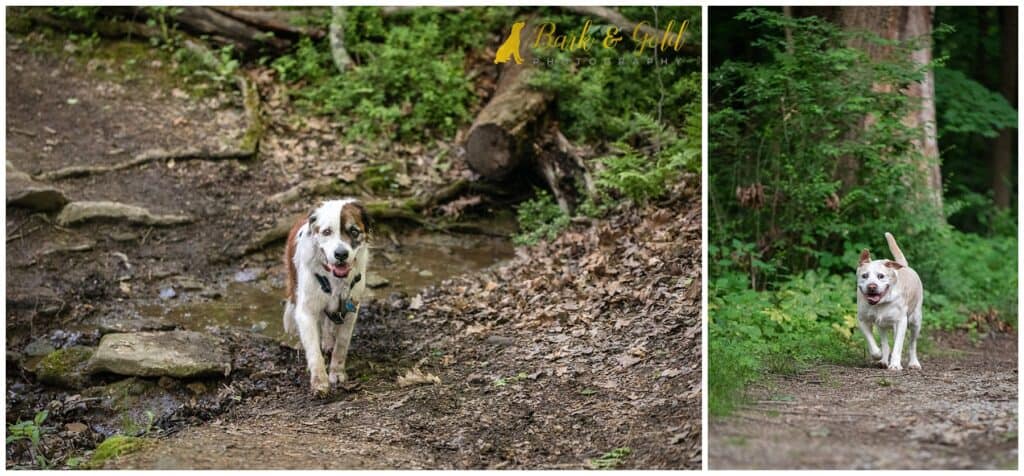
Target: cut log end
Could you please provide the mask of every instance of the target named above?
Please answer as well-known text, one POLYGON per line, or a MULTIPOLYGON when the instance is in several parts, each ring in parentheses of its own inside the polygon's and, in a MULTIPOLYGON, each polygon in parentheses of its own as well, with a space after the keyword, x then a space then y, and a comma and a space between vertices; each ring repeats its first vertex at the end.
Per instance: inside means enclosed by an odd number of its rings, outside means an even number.
POLYGON ((520 154, 514 139, 503 127, 493 124, 481 124, 474 128, 468 138, 466 148, 468 165, 476 172, 485 177, 499 180, 506 177, 520 165, 520 154))

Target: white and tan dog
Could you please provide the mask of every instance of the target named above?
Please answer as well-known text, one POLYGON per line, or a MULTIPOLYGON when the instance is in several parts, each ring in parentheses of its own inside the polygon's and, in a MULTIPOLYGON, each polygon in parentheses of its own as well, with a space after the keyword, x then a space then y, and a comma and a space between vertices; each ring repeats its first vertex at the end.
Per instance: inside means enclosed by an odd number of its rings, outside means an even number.
POLYGON ((346 381, 345 363, 350 341, 358 314, 360 301, 365 295, 366 270, 369 260, 369 221, 364 207, 356 199, 343 199, 324 202, 304 219, 297 221, 289 233, 284 260, 288 275, 287 288, 287 301, 283 317, 285 331, 292 333, 297 329, 306 357, 312 391, 321 394, 326 393, 331 385, 346 381), (329 370, 325 368, 323 353, 332 352, 329 370))
POLYGON ((867 341, 871 356, 877 359, 880 366, 893 370, 902 370, 901 360, 904 341, 909 327, 909 369, 921 369, 916 353, 916 345, 922 322, 923 287, 918 275, 909 265, 892 235, 885 232, 885 237, 895 261, 885 260, 871 260, 868 249, 862 250, 857 271, 857 294, 858 324, 867 341), (872 326, 878 328, 881 341, 880 350, 872 334, 872 326), (888 335, 890 329, 894 335, 893 347, 890 354, 888 335))

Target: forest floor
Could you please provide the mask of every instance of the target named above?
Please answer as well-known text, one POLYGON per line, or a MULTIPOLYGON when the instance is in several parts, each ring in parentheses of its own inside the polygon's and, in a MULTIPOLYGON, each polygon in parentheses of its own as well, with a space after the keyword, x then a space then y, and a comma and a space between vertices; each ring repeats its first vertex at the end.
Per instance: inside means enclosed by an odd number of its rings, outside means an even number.
POLYGON ((719 469, 1016 469, 1018 456, 1018 352, 1016 335, 999 333, 972 342, 963 334, 932 336, 931 350, 921 355, 923 370, 896 373, 877 368, 818 365, 794 375, 775 376, 752 388, 748 394, 753 402, 727 417, 712 418, 709 423, 709 468, 719 469))
MULTIPOLYGON (((409 163, 406 194, 468 174, 456 161, 441 174, 428 161, 458 147, 442 143, 391 147, 384 155, 340 143, 327 119, 295 115, 281 90, 264 78, 259 82, 269 127, 256 160, 159 161, 124 170, 52 182, 73 200, 111 200, 142 206, 155 213, 186 213, 195 220, 170 227, 135 226, 119 222, 91 222, 71 227, 56 226, 52 215, 7 207, 6 411, 8 425, 48 409, 40 448, 51 464, 67 468, 75 458, 88 460, 97 444, 115 433, 140 434, 150 441, 141 451, 98 463, 109 468, 686 468, 701 467, 700 187, 696 176, 679 182, 667 201, 642 208, 622 206, 605 219, 576 223, 555 242, 514 249, 505 237, 432 232, 393 226, 380 229, 372 268, 390 282, 360 316, 350 355, 349 375, 356 380, 323 400, 311 395, 304 360, 293 339, 279 334, 283 279, 278 245, 236 259, 227 255, 282 217, 307 212, 312 197, 284 206, 265 199, 306 179, 327 176, 351 179, 381 159, 409 163), (187 381, 94 375, 83 389, 41 385, 28 364, 31 347, 95 346, 102 333, 125 328, 143 329, 185 328, 217 335, 232 355, 232 374, 222 379, 187 381), (433 383, 403 387, 397 380, 412 368, 437 378, 433 383)), ((182 89, 162 57, 116 44, 88 57, 74 54, 72 42, 55 52, 44 40, 7 37, 7 162, 31 175, 70 165, 113 164, 152 148, 202 147, 215 150, 242 138, 245 116, 238 93, 222 92, 196 98, 182 89)), ((7 444, 7 467, 36 467, 26 442, 7 444)), ((474 211, 493 230, 512 230, 507 209, 474 211)))

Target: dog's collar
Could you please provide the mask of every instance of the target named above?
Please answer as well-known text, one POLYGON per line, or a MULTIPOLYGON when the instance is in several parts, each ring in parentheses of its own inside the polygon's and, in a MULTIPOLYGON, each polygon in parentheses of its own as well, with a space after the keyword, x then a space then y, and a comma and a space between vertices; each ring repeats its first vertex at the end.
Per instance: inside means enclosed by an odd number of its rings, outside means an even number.
MULTIPOLYGON (((322 291, 327 294, 331 294, 333 289, 331 285, 330 281, 327 276, 316 273, 314 275, 318 282, 320 286, 322 291)), ((350 291, 361 279, 361 274, 357 274, 353 279, 350 285, 350 291)))
POLYGON ((355 312, 357 311, 357 307, 355 303, 350 299, 346 299, 343 304, 344 307, 344 311, 328 312, 325 308, 324 312, 327 318, 331 320, 335 324, 341 325, 343 321, 345 314, 355 312))
POLYGON ((326 276, 320 274, 314 273, 314 277, 315 276, 320 286, 322 291, 327 294, 332 294, 332 287, 329 280, 326 276))
MULTIPOLYGON (((334 312, 329 312, 325 309, 323 314, 334 323, 339 325, 343 322, 345 314, 357 311, 357 306, 350 298, 346 298, 342 303, 343 307, 341 310, 334 312)), ((332 287, 330 281, 326 276, 315 273, 314 274, 323 292, 329 295, 332 293, 332 287)), ((361 279, 361 274, 356 274, 350 285, 350 291, 361 279)))

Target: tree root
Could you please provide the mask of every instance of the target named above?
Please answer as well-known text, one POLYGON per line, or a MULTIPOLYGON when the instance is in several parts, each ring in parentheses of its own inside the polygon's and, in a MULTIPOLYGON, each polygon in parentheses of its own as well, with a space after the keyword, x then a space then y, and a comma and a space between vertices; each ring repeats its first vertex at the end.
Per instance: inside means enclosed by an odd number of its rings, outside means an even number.
POLYGON ((129 160, 111 165, 104 165, 70 166, 48 172, 44 172, 32 177, 37 180, 47 181, 105 173, 122 170, 142 165, 150 162, 166 160, 222 160, 245 159, 251 158, 255 152, 250 150, 230 149, 219 151, 215 151, 197 148, 167 149, 154 149, 148 150, 129 160))
MULTIPOLYGON (((37 180, 55 180, 118 171, 155 161, 166 160, 216 160, 249 159, 257 156, 264 129, 260 108, 260 96, 256 84, 240 73, 236 76, 236 84, 242 95, 246 121, 246 128, 238 147, 220 151, 189 147, 169 150, 157 149, 148 150, 129 160, 112 165, 72 166, 48 172, 41 173, 33 177, 37 180)), ((223 68, 218 58, 206 47, 194 41, 186 39, 182 44, 203 61, 213 68, 223 68)))

